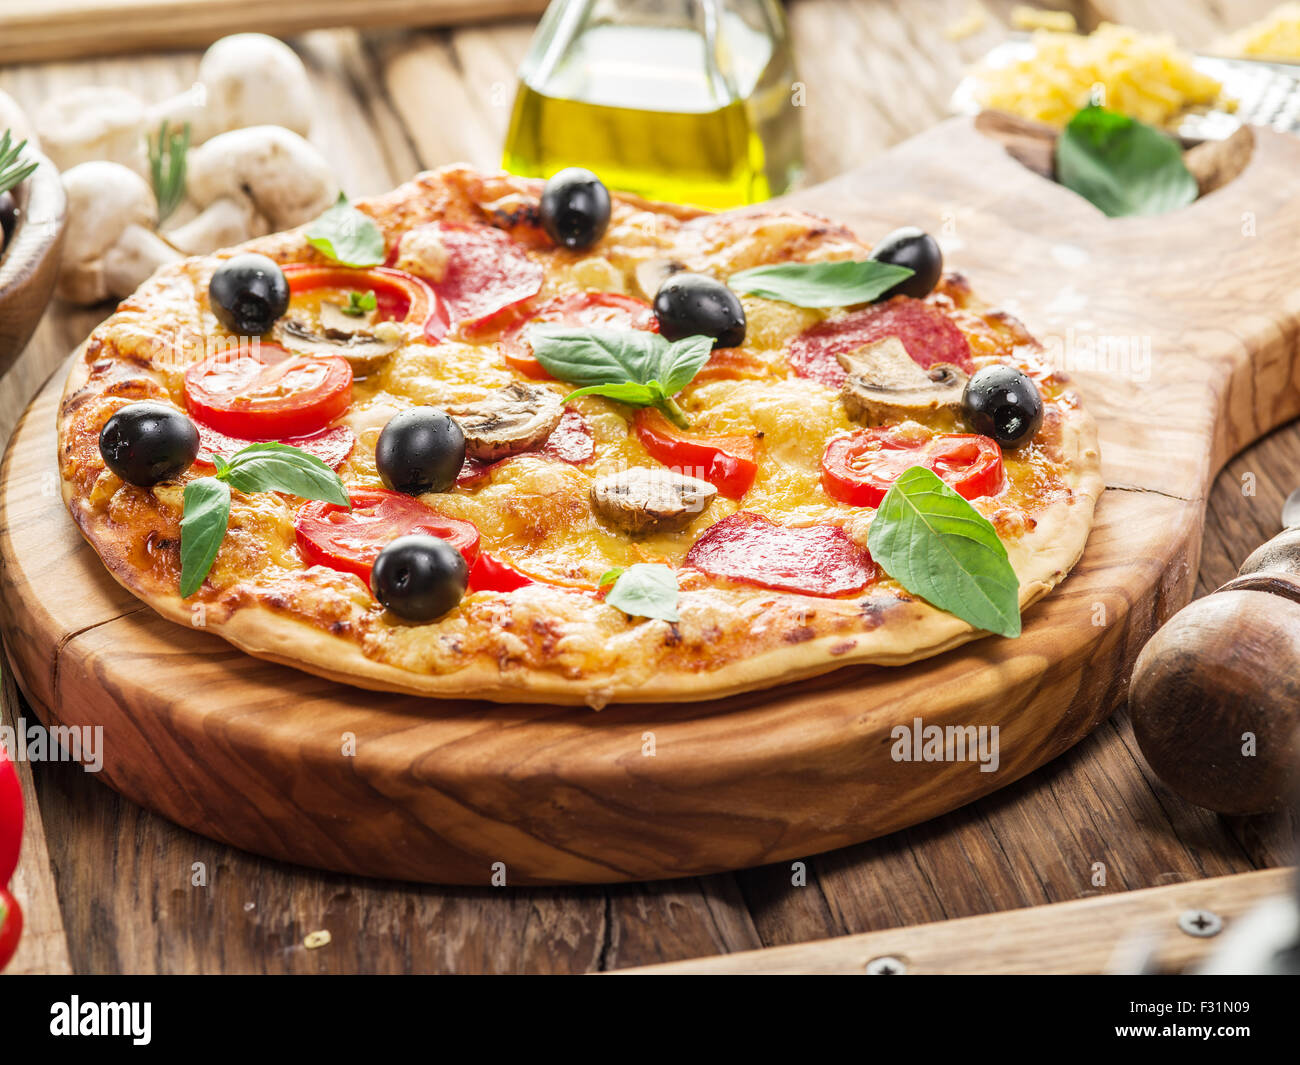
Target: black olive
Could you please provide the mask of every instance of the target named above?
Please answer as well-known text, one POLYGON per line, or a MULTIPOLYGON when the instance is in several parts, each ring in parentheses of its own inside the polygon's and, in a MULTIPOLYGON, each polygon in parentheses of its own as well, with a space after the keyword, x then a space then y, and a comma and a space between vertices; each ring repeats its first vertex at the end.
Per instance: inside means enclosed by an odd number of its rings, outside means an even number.
POLYGON ((287 310, 290 296, 288 283, 279 265, 266 256, 249 253, 236 256, 226 261, 214 272, 209 285, 209 301, 213 313, 228 330, 242 336, 260 336, 269 331, 275 322, 287 310))
POLYGON ((911 269, 915 272, 889 289, 877 299, 882 300, 901 294, 922 300, 932 291, 941 278, 943 266, 942 251, 933 237, 916 227, 903 227, 888 234, 872 248, 870 259, 911 269))
POLYGON ((604 233, 610 220, 611 204, 609 192, 596 175, 587 169, 574 167, 559 171, 547 181, 541 196, 539 215, 542 227, 556 243, 575 250, 589 247, 597 242, 604 233))
POLYGON ((377 469, 383 481, 390 489, 410 495, 447 491, 454 485, 465 460, 465 439, 460 426, 445 411, 432 407, 416 407, 398 414, 389 420, 378 439, 375 451, 377 469))
POLYGON ((1013 366, 1000 364, 984 367, 971 377, 963 393, 962 404, 965 421, 974 432, 994 438, 1003 448, 1016 448, 1030 440, 1043 422, 1043 402, 1038 388, 1028 376, 1013 366))
POLYGON ((108 468, 125 482, 142 487, 148 487, 176 477, 192 464, 198 453, 200 444, 198 431, 193 421, 181 411, 160 402, 140 401, 122 408, 105 422, 99 437, 99 449, 108 468))
POLYGON ((375 598, 396 616, 408 621, 427 622, 443 616, 457 605, 465 594, 468 580, 468 568, 463 555, 443 539, 425 534, 411 534, 394 539, 378 555, 371 570, 370 586, 375 598))
POLYGON ((705 335, 715 338, 714 346, 724 348, 736 347, 743 343, 746 335, 746 319, 740 298, 723 283, 711 277, 694 273, 682 272, 671 275, 660 285, 654 300, 654 309, 662 336, 671 341, 694 335, 705 335))
POLYGON ((12 194, 8 189, 0 193, 0 252, 4 248, 11 237, 16 226, 18 213, 16 203, 12 194))

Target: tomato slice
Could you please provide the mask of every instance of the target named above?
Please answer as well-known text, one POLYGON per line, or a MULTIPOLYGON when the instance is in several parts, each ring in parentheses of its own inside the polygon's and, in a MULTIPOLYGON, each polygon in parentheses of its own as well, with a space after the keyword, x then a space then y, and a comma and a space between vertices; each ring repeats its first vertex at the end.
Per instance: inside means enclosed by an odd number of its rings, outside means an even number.
MULTIPOLYGON (((356 436, 347 425, 330 427, 308 436, 287 438, 278 442, 298 448, 319 459, 328 466, 337 470, 349 456, 356 442, 356 436)), ((212 456, 216 455, 228 460, 241 449, 257 441, 234 437, 218 432, 201 421, 196 421, 200 442, 200 450, 195 462, 213 468, 212 456)))
MULTIPOLYGON (((428 226, 438 229, 438 238, 446 252, 445 268, 441 278, 427 282, 447 307, 451 321, 465 329, 489 327, 501 315, 537 294, 545 278, 544 267, 527 255, 522 247, 500 230, 491 226, 436 221, 428 226)), ((389 259, 394 262, 401 260, 400 241, 389 259)))
POLYGON ((17 865, 23 830, 24 809, 21 789, 14 764, 9 760, 4 747, 0 744, 0 889, 9 882, 17 865))
POLYGON ((407 534, 424 533, 442 538, 458 550, 471 566, 475 561, 479 546, 479 532, 472 523, 442 515, 413 497, 382 489, 360 489, 350 492, 351 510, 334 503, 318 501, 307 503, 299 512, 295 525, 297 544, 308 562, 355 574, 368 584, 372 566, 380 551, 396 538, 407 534))
POLYGON ((432 344, 440 342, 450 329, 450 317, 447 307, 427 283, 407 272, 388 267, 362 269, 308 264, 290 264, 283 268, 292 295, 300 295, 319 288, 329 288, 344 292, 374 292, 376 299, 376 321, 412 322, 423 325, 425 339, 432 344))
POLYGON ((823 487, 832 498, 854 506, 877 507, 897 477, 910 467, 921 466, 930 469, 964 498, 970 499, 997 494, 1005 484, 1001 449, 992 438, 971 434, 937 434, 926 439, 903 434, 895 427, 875 427, 832 440, 825 448, 821 461, 823 487))
POLYGON ((724 496, 733 499, 741 499, 752 484, 757 471, 758 444, 752 437, 736 435, 711 435, 680 430, 655 408, 644 408, 637 413, 635 420, 636 432, 646 450, 655 458, 676 471, 704 479, 715 485, 724 496))
POLYGON ((620 294, 601 292, 580 292, 558 297, 548 302, 529 317, 511 327, 502 338, 502 348, 507 363, 516 370, 534 379, 551 380, 551 376, 534 357, 526 332, 530 327, 546 324, 585 328, 636 329, 657 332, 659 327, 651 305, 644 301, 620 294))
POLYGON ((796 338, 789 347, 788 358, 797 375, 815 380, 833 389, 839 389, 847 377, 838 361, 838 356, 892 336, 899 339, 913 360, 925 369, 938 362, 956 365, 969 374, 974 371, 969 342, 957 325, 940 309, 923 301, 899 295, 884 303, 867 307, 819 324, 796 338))
POLYGON ((222 434, 249 439, 276 440, 316 433, 346 411, 351 400, 352 370, 347 360, 339 356, 314 356, 292 353, 278 345, 262 343, 257 346, 221 352, 189 367, 185 375, 185 395, 190 414, 222 434))
POLYGON ((491 591, 506 592, 537 583, 534 579, 485 552, 480 552, 469 570, 468 584, 470 591, 491 591))

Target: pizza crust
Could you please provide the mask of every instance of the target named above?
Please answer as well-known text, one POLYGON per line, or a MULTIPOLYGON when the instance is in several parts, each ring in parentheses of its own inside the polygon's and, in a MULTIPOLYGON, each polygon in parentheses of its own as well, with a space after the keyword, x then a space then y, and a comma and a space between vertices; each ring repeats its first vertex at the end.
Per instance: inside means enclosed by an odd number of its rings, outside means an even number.
MULTIPOLYGON (((203 602, 203 628, 256 656, 364 688, 444 697, 566 704, 708 699, 806 678, 852 664, 901 665, 931 656, 988 634, 887 584, 843 600, 794 595, 745 586, 683 587, 680 625, 625 617, 591 597, 534 586, 516 593, 476 593, 463 633, 450 623, 411 627, 384 622, 358 580, 312 570, 279 584, 204 589, 189 601, 180 599, 173 580, 138 564, 134 550, 150 519, 112 520, 85 476, 75 474, 73 421, 82 404, 116 394, 131 400, 152 376, 115 347, 108 353, 117 365, 98 382, 90 367, 99 360, 93 337, 77 353, 60 408, 59 439, 65 501, 84 535, 119 582, 172 622, 194 624, 194 603, 203 602)), ((1032 513, 1033 527, 1007 544, 1019 580, 1022 611, 1063 580, 1083 551, 1102 484, 1096 424, 1072 398, 1063 404, 1053 447, 1061 473, 1058 497, 1032 513)), ((396 205, 382 220, 398 226, 440 216, 426 191, 446 176, 426 175, 378 202, 396 205)), ((185 279, 161 275, 128 303, 148 309, 185 279)), ((259 250, 296 249, 293 236, 280 235, 244 246, 259 250)), ((503 195, 528 189, 532 183, 478 177, 503 195)), ((657 206, 618 196, 621 209, 652 210, 657 206)), ((820 223, 832 241, 851 241, 843 228, 820 223)), ((162 524, 167 507, 150 500, 144 511, 162 524)), ((670 218, 688 221, 695 213, 674 208, 670 218)), ((745 255, 744 240, 735 238, 736 255, 745 255)), ((739 218, 727 226, 753 227, 739 218)))

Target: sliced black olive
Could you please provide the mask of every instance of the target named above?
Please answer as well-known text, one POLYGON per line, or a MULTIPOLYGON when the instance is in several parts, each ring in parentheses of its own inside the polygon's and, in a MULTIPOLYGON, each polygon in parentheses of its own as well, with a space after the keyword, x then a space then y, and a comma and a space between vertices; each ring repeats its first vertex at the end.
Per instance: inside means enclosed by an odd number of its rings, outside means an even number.
POLYGON ((973 431, 993 438, 1005 449, 1017 448, 1031 439, 1043 422, 1043 404, 1041 394, 1032 380, 1019 369, 1008 365, 992 365, 977 371, 969 380, 962 396, 962 407, 965 420, 973 431))
POLYGON ((561 170, 547 181, 540 200, 539 218, 543 228, 556 243, 573 250, 584 249, 596 243, 604 233, 610 220, 611 202, 608 190, 595 174, 586 169, 574 167, 561 170))
POLYGON ((878 299, 883 300, 901 294, 922 300, 933 290, 941 278, 943 266, 942 251, 934 238, 917 227, 903 227, 888 234, 873 248, 869 259, 912 269, 914 273, 885 292, 878 299))
POLYGON ((159 402, 143 401, 125 406, 108 419, 99 435, 99 449, 108 468, 125 482, 142 487, 148 487, 176 477, 190 466, 197 456, 200 444, 198 431, 192 420, 179 410, 159 402))
POLYGON ((265 255, 246 253, 227 260, 214 272, 209 285, 209 303, 214 314, 229 331, 242 336, 260 336, 266 333, 288 308, 290 293, 288 283, 279 265, 265 255))
POLYGON ((377 469, 385 485, 393 490, 410 495, 447 491, 454 485, 465 460, 466 444, 464 433, 456 421, 444 411, 433 407, 416 407, 393 416, 380 434, 375 451, 377 469))
POLYGON ((461 602, 467 588, 468 567, 461 553, 441 538, 425 534, 411 534, 394 539, 378 555, 371 570, 370 586, 375 598, 396 616, 408 621, 427 622, 443 616, 461 602))
POLYGON ((742 304, 736 294, 720 281, 702 274, 683 272, 673 274, 664 281, 656 294, 653 305, 662 336, 671 341, 694 335, 705 335, 715 338, 714 347, 730 348, 743 344, 746 333, 746 320, 742 304))

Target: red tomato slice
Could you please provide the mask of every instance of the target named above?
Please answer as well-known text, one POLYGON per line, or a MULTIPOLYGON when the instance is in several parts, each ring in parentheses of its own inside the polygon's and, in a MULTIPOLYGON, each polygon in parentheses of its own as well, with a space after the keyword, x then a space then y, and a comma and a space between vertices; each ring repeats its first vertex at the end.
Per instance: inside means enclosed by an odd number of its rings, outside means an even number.
MULTIPOLYGON (((439 281, 430 279, 428 283, 447 307, 451 321, 467 329, 488 326, 497 315, 538 294, 544 280, 544 268, 528 256, 522 247, 500 230, 490 226, 439 222, 430 224, 439 230, 438 236, 447 253, 445 272, 439 281)), ((400 261, 400 242, 391 261, 400 261)))
POLYGON ((825 448, 821 461, 823 487, 833 499, 856 506, 877 507, 897 477, 910 467, 921 466, 930 469, 964 498, 970 499, 997 494, 1005 484, 1001 449, 992 438, 970 434, 940 434, 920 440, 903 436, 895 427, 878 427, 863 430, 831 441, 825 448))
POLYGON ((651 305, 644 301, 620 294, 600 292, 581 292, 558 297, 548 302, 526 319, 512 326, 502 338, 503 353, 508 364, 519 372, 537 380, 551 380, 551 376, 534 357, 526 332, 531 327, 545 324, 584 328, 635 329, 657 332, 659 327, 651 305))
POLYGON ((876 578, 877 569, 868 551, 851 540, 841 527, 832 525, 793 527, 778 525, 758 513, 740 511, 714 524, 693 544, 684 562, 710 576, 773 589, 820 596, 835 596, 859 592, 876 578))
POLYGON ((485 552, 480 552, 469 570, 468 586, 471 591, 489 591, 508 592, 537 582, 512 566, 497 559, 485 552))
POLYGON ((478 553, 479 533, 472 523, 442 515, 410 496, 382 489, 358 489, 350 493, 351 511, 333 503, 318 501, 307 503, 299 512, 295 525, 297 543, 306 561, 358 575, 368 586, 371 568, 380 551, 396 538, 408 534, 423 533, 443 538, 461 553, 472 566, 478 553))
POLYGON ((23 830, 23 802, 20 784, 13 764, 6 755, 4 748, 0 745, 0 889, 8 884, 17 865, 23 830))
POLYGON ((645 408, 636 413, 635 426, 638 437, 651 456, 678 472, 704 479, 715 485, 724 496, 734 499, 741 499, 752 484, 757 471, 758 444, 753 438, 746 436, 716 436, 680 430, 655 408, 645 408))
POLYGON ((242 348, 219 353, 189 367, 185 375, 185 394, 190 415, 219 432, 235 437, 251 439, 281 439, 310 435, 324 428, 346 410, 351 400, 352 369, 343 357, 294 354, 277 345, 262 343, 256 348, 242 348))
MULTIPOLYGON (((592 460, 595 454, 593 430, 590 424, 581 413, 571 408, 566 408, 559 423, 539 448, 520 454, 530 454, 554 459, 574 465, 582 465, 592 460)), ((457 478, 457 485, 468 484, 487 476, 493 469, 517 456, 511 456, 492 462, 467 458, 457 478)))
POLYGON ((885 303, 866 307, 837 319, 826 321, 807 331, 793 341, 788 352, 790 364, 796 373, 836 389, 843 385, 846 375, 836 357, 891 336, 899 338, 914 361, 926 368, 936 363, 952 363, 970 374, 974 367, 967 338, 950 318, 930 303, 899 295, 885 303))
POLYGON ((363 269, 305 264, 291 264, 283 268, 292 296, 325 287, 347 292, 374 292, 376 299, 376 320, 422 323, 427 342, 437 344, 450 329, 450 317, 447 308, 428 284, 409 273, 388 267, 363 269))
MULTIPOLYGON (((333 426, 310 436, 289 438, 278 442, 298 448, 314 456, 332 468, 338 469, 349 456, 356 442, 355 434, 348 426, 333 426)), ((228 460, 238 451, 256 441, 234 437, 218 432, 202 422, 196 422, 200 440, 200 451, 195 462, 207 466, 216 466, 210 459, 214 454, 228 460)))

